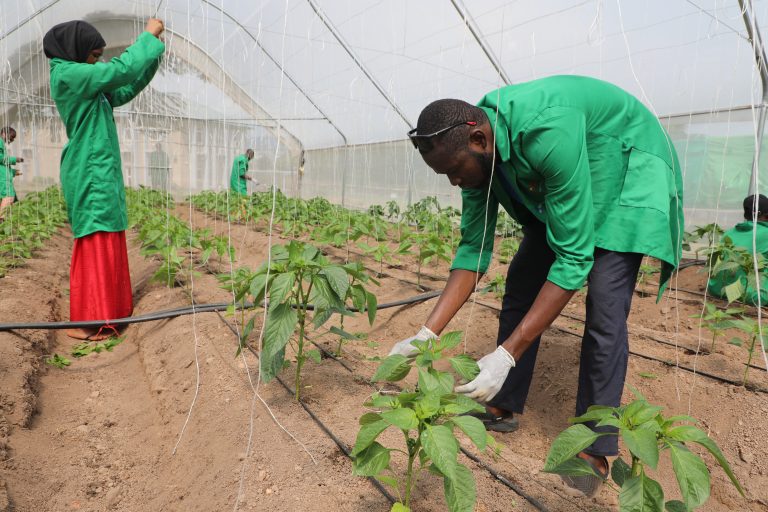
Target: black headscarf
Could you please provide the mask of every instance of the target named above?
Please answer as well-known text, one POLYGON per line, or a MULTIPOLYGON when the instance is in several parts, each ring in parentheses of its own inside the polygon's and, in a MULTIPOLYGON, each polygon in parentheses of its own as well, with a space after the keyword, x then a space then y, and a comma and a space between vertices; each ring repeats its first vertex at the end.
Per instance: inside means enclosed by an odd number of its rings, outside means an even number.
POLYGON ((106 47, 106 42, 96 28, 83 20, 76 20, 59 24, 50 29, 43 38, 44 54, 49 58, 57 58, 82 63, 86 62, 88 56, 92 50, 106 47))
POLYGON ((744 215, 745 219, 751 220, 756 216, 758 217, 768 215, 768 199, 765 195, 759 194, 757 198, 757 203, 755 206, 755 196, 751 195, 744 199, 743 203, 744 215))

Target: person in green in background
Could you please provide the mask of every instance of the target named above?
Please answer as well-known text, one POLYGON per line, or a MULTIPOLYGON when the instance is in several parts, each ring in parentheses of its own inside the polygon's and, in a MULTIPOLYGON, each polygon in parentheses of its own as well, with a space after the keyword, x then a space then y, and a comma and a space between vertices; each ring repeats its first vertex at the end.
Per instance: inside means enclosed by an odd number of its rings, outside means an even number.
POLYGON ((7 126, 0 129, 0 222, 4 221, 4 212, 15 200, 16 194, 12 179, 22 173, 10 167, 16 164, 23 162, 23 158, 6 155, 5 144, 11 144, 15 139, 17 134, 13 127, 7 126))
POLYGON ((247 181, 252 180, 252 177, 246 174, 249 166, 249 162, 254 156, 254 151, 251 149, 247 149, 245 153, 237 156, 234 160, 232 167, 230 179, 230 189, 231 193, 245 196, 248 194, 247 187, 247 181))
MULTIPOLYGON (((510 86, 486 94, 476 107, 460 100, 446 99, 433 102, 421 112, 416 128, 407 134, 429 167, 462 189, 461 238, 446 287, 419 333, 396 344, 389 354, 414 355, 413 341, 437 337, 472 293, 491 260, 499 204, 523 225, 524 237, 508 271, 495 351, 479 360, 480 373, 471 381, 455 390, 486 404, 486 412, 478 416, 489 429, 508 433, 518 428, 517 414, 523 412, 541 336, 577 291, 588 282, 585 329, 582 342, 575 414, 582 415, 590 405, 620 406, 628 362, 627 318, 642 257, 645 253, 663 261, 659 297, 680 258, 683 229, 682 178, 675 150, 657 118, 633 96, 611 84, 588 77, 556 76, 510 86)), ((609 470, 606 457, 618 455, 617 435, 602 436, 578 455, 592 467, 595 475, 564 477, 567 484, 590 496, 596 493, 609 470)), ((598 433, 617 429, 587 424, 598 433)))
MULTIPOLYGON (((721 240, 729 237, 735 248, 740 248, 751 254, 761 254, 768 261, 768 197, 761 194, 746 197, 743 202, 743 208, 745 221, 738 224, 723 234, 721 240), (753 235, 755 243, 753 247, 753 235)), ((726 287, 740 280, 744 290, 743 297, 746 302, 754 305, 758 305, 758 292, 754 286, 749 285, 745 271, 740 267, 733 270, 723 270, 712 276, 708 282, 708 291, 715 296, 727 299, 726 287)), ((768 269, 763 269, 761 273, 759 298, 762 306, 768 305, 768 269)))
MULTIPOLYGON (((71 321, 106 320, 130 316, 133 310, 132 293, 126 243, 127 214, 119 142, 112 109, 130 101, 148 85, 158 68, 165 46, 159 38, 165 27, 160 19, 149 19, 143 32, 121 55, 106 62, 100 62, 106 43, 100 33, 86 21, 71 21, 54 26, 43 37, 44 54, 50 59, 50 92, 66 129, 68 141, 63 148, 60 169, 62 187, 74 240, 70 272, 70 317, 71 321)), ((107 324, 98 329, 71 329, 66 333, 73 338, 97 340, 108 337, 116 330, 107 324)))
POLYGON ((150 185, 153 189, 163 191, 168 191, 170 187, 169 179, 170 175, 170 160, 168 154, 163 150, 160 142, 157 142, 154 150, 148 154, 149 173, 150 185))

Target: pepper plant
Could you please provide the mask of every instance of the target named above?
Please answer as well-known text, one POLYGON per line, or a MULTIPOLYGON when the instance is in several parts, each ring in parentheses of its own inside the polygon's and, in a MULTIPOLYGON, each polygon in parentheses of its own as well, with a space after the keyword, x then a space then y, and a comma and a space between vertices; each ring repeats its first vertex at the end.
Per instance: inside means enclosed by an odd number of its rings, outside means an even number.
MULTIPOLYGON (((756 319, 745 316, 741 316, 741 318, 728 321, 729 326, 738 329, 743 332, 748 336, 749 340, 745 347, 748 352, 748 357, 745 368, 742 385, 747 386, 748 373, 754 353, 757 340, 761 338, 761 327, 756 319)), ((732 338, 729 343, 738 346, 745 346, 740 338, 732 338)), ((763 345, 768 349, 765 337, 762 337, 763 345)))
MULTIPOLYGON (((260 360, 261 376, 266 383, 271 380, 286 366, 285 349, 289 342, 295 351, 295 399, 300 400, 301 382, 301 371, 308 359, 320 362, 320 353, 315 349, 308 349, 307 333, 310 328, 318 329, 328 321, 334 313, 348 315, 352 313, 346 302, 350 299, 359 311, 367 311, 369 323, 374 322, 377 304, 375 296, 364 287, 370 280, 357 263, 343 265, 332 264, 316 247, 294 240, 285 245, 274 245, 271 251, 271 259, 254 272, 244 271, 220 278, 226 289, 234 291, 238 301, 250 294, 254 305, 260 304, 266 295, 268 299, 266 322, 260 360)), ((241 348, 253 328, 255 316, 245 325, 241 339, 241 348)))
POLYGON ((713 353, 717 337, 721 335, 726 330, 732 327, 731 321, 735 319, 734 315, 744 312, 743 308, 730 308, 722 310, 710 303, 705 303, 705 313, 698 315, 693 315, 692 318, 699 318, 703 326, 712 333, 712 342, 708 352, 713 353))
MULTIPOLYGON (((451 512, 468 512, 474 509, 476 498, 475 482, 471 471, 458 461, 459 444, 455 432, 461 430, 482 452, 488 445, 495 446, 493 439, 486 431, 483 422, 467 413, 484 412, 484 407, 463 395, 454 393, 454 378, 452 374, 435 368, 433 364, 442 359, 444 353, 460 344, 461 332, 453 332, 442 335, 439 340, 416 341, 412 344, 419 350, 414 360, 401 355, 391 355, 382 361, 372 380, 394 382, 404 380, 415 366, 418 373, 418 385, 415 389, 407 388, 396 395, 373 394, 365 405, 377 411, 364 414, 359 421, 360 427, 353 450, 353 474, 374 477, 394 490, 399 498, 390 511, 407 512, 411 510, 412 494, 420 474, 425 470, 443 479, 445 499, 451 512), (400 431, 404 439, 404 449, 386 447, 377 441, 378 436, 390 427, 400 431), (391 454, 400 454, 407 459, 405 476, 399 475, 391 465, 391 454)), ((452 368, 462 379, 471 380, 480 372, 476 362, 467 355, 459 355, 449 359, 452 368)))
POLYGON ((629 464, 620 457, 614 460, 610 472, 610 477, 615 485, 610 486, 619 491, 619 512, 687 512, 702 506, 710 496, 710 472, 701 457, 689 449, 686 443, 697 444, 706 449, 716 460, 738 491, 744 496, 744 492, 719 447, 707 434, 695 426, 698 421, 689 416, 663 417, 661 407, 651 405, 637 390, 632 390, 637 398, 627 405, 618 407, 591 406, 584 415, 569 420, 574 424, 562 432, 554 441, 550 449, 543 471, 568 476, 597 475, 591 465, 576 455, 593 443, 598 437, 606 435, 618 435, 629 451, 629 464), (659 483, 648 475, 648 470, 657 468, 660 455, 665 452, 669 454, 683 500, 664 501, 664 491, 659 483), (586 422, 594 422, 599 426, 612 426, 618 428, 618 433, 596 433, 586 426, 586 422))

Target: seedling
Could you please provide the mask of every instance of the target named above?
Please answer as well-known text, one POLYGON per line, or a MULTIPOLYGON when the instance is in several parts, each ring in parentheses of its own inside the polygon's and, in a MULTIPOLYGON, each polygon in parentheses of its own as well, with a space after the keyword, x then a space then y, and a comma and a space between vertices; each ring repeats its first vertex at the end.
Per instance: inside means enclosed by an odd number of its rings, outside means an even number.
POLYGON ((45 359, 45 362, 50 365, 56 367, 60 369, 64 369, 66 367, 71 365, 71 360, 57 354, 54 354, 50 357, 45 359))
MULTIPOLYGON (((747 383, 748 373, 754 353, 756 342, 760 337, 761 325, 754 319, 749 317, 743 316, 742 317, 728 322, 729 326, 741 330, 749 337, 749 341, 747 345, 748 357, 744 371, 742 384, 746 387, 747 383)), ((741 340, 737 338, 731 340, 730 343, 738 346, 742 346, 741 340)), ((762 339, 764 347, 768 348, 765 337, 762 339)))
POLYGON ((648 281, 651 276, 655 274, 660 272, 660 269, 656 266, 645 263, 645 259, 644 261, 640 266, 638 272, 636 284, 636 289, 641 296, 645 296, 648 294, 641 289, 648 281))
MULTIPOLYGON (((443 358, 443 353, 461 343, 461 332, 443 334, 440 339, 413 343, 419 352, 413 361, 401 355, 392 355, 382 361, 372 380, 394 382, 404 380, 414 366, 418 373, 418 386, 414 389, 406 389, 394 396, 374 393, 365 405, 378 411, 365 413, 359 420, 360 428, 353 451, 353 474, 360 476, 372 476, 393 489, 399 498, 390 511, 407 512, 411 510, 412 493, 421 472, 427 470, 443 479, 445 499, 451 512, 468 512, 473 510, 476 498, 475 482, 471 470, 457 461, 459 446, 455 433, 456 429, 462 431, 482 452, 489 445, 495 447, 493 439, 486 431, 482 422, 468 413, 485 411, 483 407, 467 397, 453 392, 454 378, 452 374, 434 369, 434 363, 443 358), (388 448, 376 441, 380 434, 391 426, 397 429, 404 435, 405 449, 388 448), (390 458, 393 453, 401 454, 408 459, 404 478, 393 469, 390 458)), ((472 380, 480 370, 470 356, 460 355, 449 359, 453 370, 464 380, 472 380)))
POLYGON ((493 293, 497 299, 502 299, 504 295, 506 286, 506 277, 501 273, 497 273, 491 281, 489 282, 487 287, 484 291, 487 293, 493 293))
POLYGON ((729 308, 725 310, 721 310, 711 303, 706 303, 705 308, 706 312, 701 315, 695 315, 691 318, 700 318, 703 327, 709 330, 712 334, 712 341, 709 352, 713 353, 717 337, 721 335, 726 330, 732 327, 731 322, 735 319, 734 315, 744 312, 743 308, 729 308))
POLYGON ((599 437, 605 435, 618 435, 630 453, 630 465, 621 458, 615 459, 609 475, 617 487, 610 486, 619 493, 619 511, 676 512, 690 511, 703 505, 710 496, 710 473, 704 461, 687 447, 685 443, 694 443, 706 448, 716 460, 738 491, 744 497, 744 492, 725 458, 715 442, 696 426, 697 420, 689 416, 675 416, 666 418, 661 414, 662 408, 650 405, 638 391, 632 390, 637 398, 624 407, 591 406, 584 415, 570 420, 574 424, 562 432, 552 444, 543 471, 551 473, 574 476, 597 475, 591 466, 576 455, 589 446, 599 437), (664 501, 664 492, 660 484, 648 476, 647 469, 657 469, 660 455, 668 451, 683 500, 664 501), (586 422, 594 422, 599 426, 613 426, 618 428, 618 433, 596 433, 586 426, 586 422))
POLYGON ((101 353, 102 351, 106 351, 110 352, 114 350, 115 347, 124 341, 124 337, 113 336, 102 342, 85 342, 77 344, 72 348, 71 355, 76 358, 81 358, 93 353, 101 353))
POLYGON ((500 263, 505 264, 509 263, 517 252, 519 248, 520 242, 517 238, 505 238, 499 243, 498 258, 500 263))
MULTIPOLYGON (((271 262, 263 264, 256 272, 239 271, 233 276, 221 276, 225 289, 236 291, 236 300, 240 301, 247 295, 251 295, 254 306, 262 303, 265 295, 269 298, 262 350, 260 356, 261 377, 266 383, 273 379, 285 365, 285 347, 291 342, 295 355, 295 399, 300 400, 302 369, 308 358, 319 362, 320 354, 315 350, 306 350, 308 327, 320 328, 336 313, 343 315, 352 314, 345 301, 350 298, 359 311, 367 311, 369 323, 373 323, 376 311, 376 297, 363 286, 371 280, 358 264, 336 265, 331 263, 313 246, 297 241, 292 241, 285 245, 274 245, 271 251, 271 262), (310 304, 313 308, 314 315, 310 324, 310 304)), ((240 341, 242 349, 253 327, 255 316, 245 325, 240 341)))
POLYGON ((422 266, 427 264, 434 259, 442 260, 450 263, 451 259, 451 245, 443 240, 434 233, 427 233, 417 235, 418 251, 417 258, 418 262, 417 277, 417 285, 420 286, 421 274, 422 266))

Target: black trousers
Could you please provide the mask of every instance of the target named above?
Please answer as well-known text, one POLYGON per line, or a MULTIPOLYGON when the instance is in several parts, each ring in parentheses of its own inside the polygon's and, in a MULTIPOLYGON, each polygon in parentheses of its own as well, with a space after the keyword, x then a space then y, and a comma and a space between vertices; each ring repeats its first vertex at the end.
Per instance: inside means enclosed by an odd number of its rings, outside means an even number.
MULTIPOLYGON (((625 381, 628 357, 628 343, 627 320, 642 254, 609 251, 597 248, 594 255, 594 265, 588 277, 588 289, 586 305, 586 320, 582 343, 576 404, 576 415, 582 415, 590 405, 619 406, 625 381)), ((555 257, 546 240, 546 231, 543 223, 528 224, 523 230, 524 236, 518 251, 509 266, 499 325, 497 344, 503 343, 511 334, 528 311, 544 283, 555 257)), ((522 414, 531 383, 540 339, 538 337, 511 370, 502 388, 489 405, 522 414)), ((618 438, 613 436, 602 436, 585 451, 597 456, 617 455, 618 451, 618 438)), ((617 431, 609 427, 596 428, 588 424, 595 431, 617 431)))

